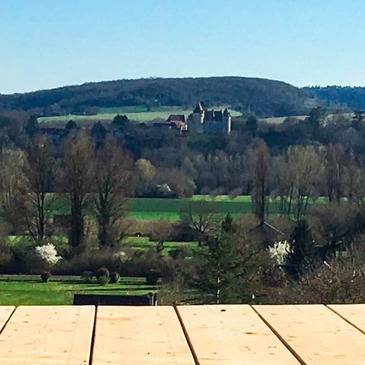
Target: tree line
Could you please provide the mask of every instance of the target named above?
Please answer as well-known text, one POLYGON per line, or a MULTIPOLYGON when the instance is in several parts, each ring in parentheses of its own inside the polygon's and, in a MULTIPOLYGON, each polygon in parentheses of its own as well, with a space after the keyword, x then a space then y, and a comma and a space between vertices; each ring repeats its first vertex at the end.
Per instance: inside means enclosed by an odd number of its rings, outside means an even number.
POLYGON ((72 247, 82 246, 85 230, 84 224, 86 214, 92 214, 96 219, 98 230, 98 239, 101 247, 112 247, 118 244, 123 238, 122 218, 127 210, 127 198, 133 195, 133 161, 126 151, 121 148, 112 137, 108 138, 103 146, 97 149, 87 133, 83 131, 77 131, 69 134, 63 145, 63 156, 56 158, 47 137, 35 135, 24 150, 16 149, 3 149, 0 157, 2 166, 1 175, 1 214, 9 226, 10 234, 29 234, 36 243, 41 243, 52 234, 50 222, 53 214, 52 205, 56 199, 65 199, 70 210, 69 225, 69 242, 72 247))

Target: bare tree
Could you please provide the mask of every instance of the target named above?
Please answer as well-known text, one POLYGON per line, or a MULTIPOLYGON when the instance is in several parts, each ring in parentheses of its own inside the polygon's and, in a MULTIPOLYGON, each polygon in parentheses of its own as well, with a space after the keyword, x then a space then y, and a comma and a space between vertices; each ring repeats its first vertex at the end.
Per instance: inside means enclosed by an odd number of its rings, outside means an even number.
POLYGON ((81 133, 75 135, 71 134, 66 141, 64 148, 64 168, 62 180, 64 187, 65 194, 70 203, 71 211, 70 243, 74 248, 82 244, 84 236, 84 218, 86 198, 91 189, 92 168, 93 150, 92 145, 88 136, 81 133))
POLYGON ((213 201, 199 200, 201 201, 195 201, 188 203, 182 208, 181 215, 181 220, 187 223, 192 230, 197 241, 199 246, 205 241, 210 230, 218 221, 217 206, 213 201))
POLYGON ((115 140, 108 138, 104 147, 97 150, 95 154, 95 169, 94 174, 95 178, 96 198, 96 202, 95 206, 98 225, 98 238, 101 247, 112 247, 122 240, 124 231, 122 221, 122 219, 127 211, 128 205, 128 201, 127 197, 132 195, 133 190, 132 167, 132 160, 127 153, 118 147, 115 140))
POLYGON ((319 195, 316 188, 323 175, 323 167, 317 149, 313 146, 290 146, 287 153, 288 177, 290 184, 288 199, 288 215, 293 212, 293 204, 295 201, 295 216, 297 220, 304 214, 308 207, 309 203, 309 199, 319 195))
POLYGON ((26 205, 23 213, 30 234, 37 243, 41 242, 44 238, 46 234, 46 226, 49 219, 49 206, 50 200, 47 199, 53 185, 54 173, 54 161, 51 155, 48 139, 45 137, 36 136, 25 151, 25 159, 23 169, 26 191, 24 193, 26 205))
POLYGON ((263 140, 259 140, 258 147, 256 153, 256 161, 254 174, 253 179, 253 185, 251 194, 254 212, 260 221, 260 225, 264 224, 265 220, 266 194, 266 192, 268 185, 269 163, 270 155, 266 144, 263 140))
POLYGON ((325 158, 325 165, 326 186, 327 194, 330 204, 334 202, 340 204, 341 197, 343 193, 343 177, 345 168, 344 163, 344 150, 342 145, 334 145, 330 144, 326 149, 325 158))
POLYGON ((24 163, 24 154, 21 150, 15 149, 2 149, 0 155, 0 163, 2 168, 0 170, 0 200, 1 214, 10 227, 10 232, 16 233, 17 232, 23 232, 25 227, 22 213, 24 208, 24 197, 20 190, 24 188, 24 176, 22 172, 22 167, 24 163))

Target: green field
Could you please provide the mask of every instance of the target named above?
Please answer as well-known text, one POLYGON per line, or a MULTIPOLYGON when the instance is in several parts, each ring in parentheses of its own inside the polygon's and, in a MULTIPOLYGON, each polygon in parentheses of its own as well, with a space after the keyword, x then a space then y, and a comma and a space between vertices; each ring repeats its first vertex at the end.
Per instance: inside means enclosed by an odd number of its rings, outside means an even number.
MULTIPOLYGON (((226 214, 227 213, 235 214, 246 213, 250 213, 252 208, 251 205, 251 196, 239 196, 234 199, 230 199, 229 196, 223 196, 223 195, 212 198, 208 195, 195 195, 191 198, 183 199, 151 198, 134 198, 130 199, 130 210, 128 216, 129 218, 146 220, 157 220, 161 219, 178 220, 183 212, 187 212, 190 208, 199 207, 201 201, 206 201, 208 205, 218 213, 226 214)), ((53 215, 64 214, 69 214, 69 209, 67 203, 62 196, 56 197, 56 196, 52 198, 50 210, 53 215)))
POLYGON ((74 293, 91 294, 98 294, 143 295, 152 292, 157 292, 158 286, 146 285, 144 278, 122 278, 119 283, 102 286, 96 283, 87 284, 81 278, 66 276, 60 277, 54 276, 49 282, 45 283, 41 281, 39 276, 25 275, 0 275, 0 305, 59 305, 72 304, 74 293))
MULTIPOLYGON (((184 250, 184 252, 190 256, 195 251, 200 249, 198 246, 197 242, 184 242, 168 241, 164 241, 163 246, 162 255, 167 256, 170 250, 180 249, 184 250)), ((132 236, 127 238, 122 242, 128 247, 137 250, 146 251, 152 248, 156 247, 156 242, 150 241, 148 237, 138 237, 132 236)))
MULTIPOLYGON (((176 221, 180 219, 182 214, 199 207, 201 201, 205 201, 211 207, 213 211, 223 215, 229 213, 233 215, 252 213, 251 197, 249 195, 239 196, 233 199, 226 195, 221 195, 214 197, 207 195, 195 195, 191 198, 183 199, 151 198, 132 198, 130 201, 130 210, 127 217, 132 219, 141 220, 167 220, 176 221)), ((70 214, 66 203, 61 197, 54 199, 51 208, 52 214, 70 214)), ((280 214, 280 204, 279 199, 275 201, 268 199, 267 209, 269 214, 280 214)), ((326 202, 326 198, 320 197, 315 203, 322 203, 326 202)), ((314 204, 311 200, 309 204, 314 204)), ((293 207, 296 205, 293 202, 293 207)))
POLYGON ((167 199, 145 198, 138 198, 132 199, 129 217, 134 219, 151 220, 165 219, 172 220, 179 220, 182 214, 191 210, 198 209, 201 201, 206 201, 208 206, 215 212, 222 214, 230 213, 235 215, 237 214, 250 213, 252 210, 250 197, 240 197, 232 200, 227 196, 221 196, 213 199, 208 196, 194 196, 193 198, 187 199, 167 199))
MULTIPOLYGON (((170 107, 156 107, 149 110, 144 106, 132 106, 128 107, 100 108, 97 114, 93 115, 78 115, 72 114, 60 116, 40 117, 37 119, 40 124, 48 123, 47 124, 59 122, 65 123, 72 120, 79 122, 112 121, 117 114, 126 115, 130 120, 134 120, 140 122, 148 122, 157 119, 161 119, 166 120, 170 114, 184 114, 187 118, 192 112, 192 108, 170 107)), ((234 110, 230 110, 231 116, 238 116, 242 114, 234 110)), ((222 109, 226 106, 221 106, 219 107, 213 107, 213 109, 222 109)))

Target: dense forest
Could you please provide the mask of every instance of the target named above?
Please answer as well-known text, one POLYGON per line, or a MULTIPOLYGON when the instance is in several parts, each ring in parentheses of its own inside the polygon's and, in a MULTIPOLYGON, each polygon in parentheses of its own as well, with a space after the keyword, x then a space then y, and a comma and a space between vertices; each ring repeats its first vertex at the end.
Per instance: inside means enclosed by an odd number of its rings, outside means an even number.
POLYGON ((95 113, 99 107, 114 107, 143 105, 148 107, 161 106, 181 106, 190 108, 200 100, 204 100, 207 106, 230 105, 232 109, 247 113, 254 113, 258 116, 266 117, 275 116, 301 115, 306 114, 314 107, 320 103, 315 97, 298 88, 283 82, 264 79, 237 77, 211 77, 209 78, 157 78, 130 80, 122 80, 84 84, 79 86, 70 86, 49 90, 45 90, 22 94, 0 95, 0 109, 21 109, 40 116, 63 115, 71 113, 95 113))
POLYGON ((349 87, 331 86, 321 87, 317 86, 317 87, 304 88, 303 90, 322 100, 326 102, 326 106, 337 108, 347 108, 350 110, 361 110, 365 109, 365 87, 349 87))

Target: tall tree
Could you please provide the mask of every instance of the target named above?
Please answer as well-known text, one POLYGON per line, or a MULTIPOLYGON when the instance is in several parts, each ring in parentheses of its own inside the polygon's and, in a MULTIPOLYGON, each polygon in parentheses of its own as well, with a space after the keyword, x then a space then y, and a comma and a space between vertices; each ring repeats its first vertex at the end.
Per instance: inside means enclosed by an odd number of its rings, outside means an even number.
POLYGON ((307 209, 311 198, 314 199, 318 194, 318 186, 323 176, 323 164, 319 157, 318 150, 313 146, 289 146, 287 153, 288 178, 290 182, 290 186, 288 198, 288 214, 293 213, 298 221, 303 216, 307 209), (296 203, 294 207, 292 203, 296 203))
POLYGON ((334 202, 339 204, 343 193, 343 176, 345 168, 344 165, 344 148, 340 145, 334 145, 330 144, 326 149, 325 158, 325 164, 326 186, 327 194, 330 204, 334 202))
POLYGON ((266 194, 268 185, 269 167, 269 161, 270 157, 268 148, 265 142, 260 139, 258 145, 256 153, 256 161, 253 179, 253 184, 251 193, 252 197, 253 209, 260 222, 260 225, 264 224, 265 220, 266 194))
POLYGON ((187 203, 181 210, 181 221, 187 223, 192 231, 200 247, 203 242, 205 242, 211 230, 216 224, 218 219, 217 208, 216 204, 211 201, 200 200, 195 202, 187 203))
POLYGON ((96 150, 95 160, 95 172, 94 170, 96 193, 96 202, 95 206, 98 225, 98 238, 101 247, 111 247, 117 245, 123 237, 123 224, 122 219, 127 210, 128 201, 127 197, 131 195, 133 190, 132 177, 132 160, 127 153, 119 147, 114 139, 108 138, 107 139, 104 147, 96 150))
POLYGON ((69 136, 64 146, 64 166, 63 183, 66 196, 70 202, 71 212, 70 235, 70 243, 73 247, 77 247, 83 243, 84 233, 84 219, 86 196, 91 190, 92 168, 93 150, 92 145, 88 136, 81 132, 74 135, 69 136))
POLYGON ((267 266, 269 261, 269 255, 257 243, 252 235, 248 236, 237 230, 230 217, 226 216, 225 220, 212 226, 206 238, 205 243, 208 249, 195 252, 196 266, 196 272, 192 279, 193 283, 197 288, 213 297, 214 303, 240 303, 252 300, 254 292, 260 291, 260 283, 262 276, 263 268, 267 266))
POLYGON ((291 251, 289 253, 287 257, 287 262, 292 268, 291 272, 296 279, 301 274, 313 268, 315 263, 314 261, 316 258, 316 249, 314 244, 310 227, 305 219, 300 219, 297 224, 290 238, 291 251))
POLYGON ((26 204, 24 212, 26 223, 30 234, 37 243, 41 242, 44 238, 46 234, 46 225, 49 218, 49 199, 47 202, 47 196, 51 192, 54 179, 54 161, 51 154, 48 138, 40 136, 35 136, 25 151, 25 161, 23 169, 26 190, 25 195, 26 204))
POLYGON ((23 214, 24 208, 24 195, 22 191, 25 185, 24 180, 24 175, 22 171, 24 164, 24 152, 18 149, 7 149, 3 148, 0 153, 0 163, 1 167, 0 172, 0 212, 10 227, 10 231, 14 234, 20 232, 24 232, 24 218, 23 214))
POLYGON ((311 110, 307 119, 308 126, 309 126, 311 130, 312 138, 316 138, 320 127, 323 123, 325 119, 326 115, 326 111, 324 109, 320 107, 316 107, 311 110))

